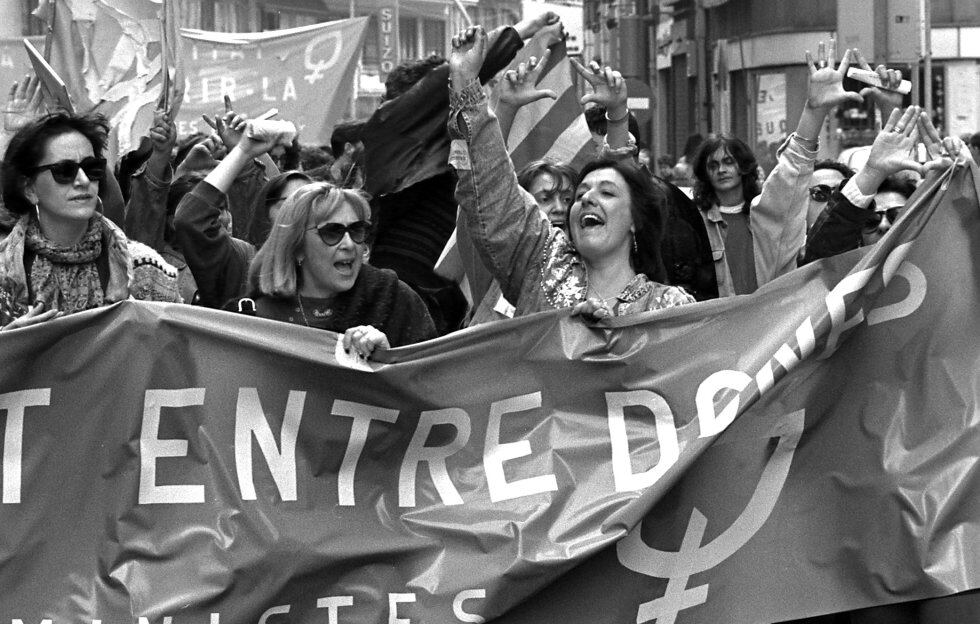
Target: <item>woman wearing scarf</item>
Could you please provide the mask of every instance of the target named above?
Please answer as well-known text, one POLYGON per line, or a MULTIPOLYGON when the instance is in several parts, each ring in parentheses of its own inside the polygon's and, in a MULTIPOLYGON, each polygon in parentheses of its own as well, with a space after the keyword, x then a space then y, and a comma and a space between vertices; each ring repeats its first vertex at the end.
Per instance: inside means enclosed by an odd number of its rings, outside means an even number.
POLYGON ((0 328, 13 329, 131 298, 179 303, 176 271, 148 246, 127 239, 123 232, 98 211, 98 187, 108 174, 103 153, 109 128, 103 117, 56 112, 40 118, 18 131, 10 141, 0 169, 5 207, 18 219, 11 232, 0 244, 0 328))

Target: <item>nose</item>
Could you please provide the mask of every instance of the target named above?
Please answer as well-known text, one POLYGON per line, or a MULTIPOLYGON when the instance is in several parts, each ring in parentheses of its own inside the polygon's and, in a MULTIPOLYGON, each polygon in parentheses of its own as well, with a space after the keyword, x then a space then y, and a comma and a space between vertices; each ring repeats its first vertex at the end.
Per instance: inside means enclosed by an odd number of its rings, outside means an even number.
POLYGON ((350 248, 356 246, 356 244, 351 237, 349 231, 345 231, 343 237, 338 243, 338 247, 350 248))
POLYGON ((566 206, 559 196, 555 196, 549 200, 549 201, 546 205, 546 214, 563 218, 566 211, 566 206))
POLYGON ((878 225, 877 230, 883 234, 890 230, 892 224, 886 215, 883 212, 881 215, 881 219, 878 225))
POLYGON ((91 183, 90 179, 82 168, 79 168, 75 178, 74 183, 77 186, 84 187, 91 183))

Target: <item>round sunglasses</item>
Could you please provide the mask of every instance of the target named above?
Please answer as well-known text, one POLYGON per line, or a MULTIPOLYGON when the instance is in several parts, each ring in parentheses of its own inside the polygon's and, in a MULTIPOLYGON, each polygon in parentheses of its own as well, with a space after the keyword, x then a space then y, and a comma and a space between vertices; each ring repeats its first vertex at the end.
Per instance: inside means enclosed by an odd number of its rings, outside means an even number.
POLYGON ((323 242, 329 246, 339 245, 345 234, 349 234, 353 242, 360 244, 365 242, 370 232, 371 226, 370 222, 364 221, 357 221, 350 224, 331 222, 318 226, 307 228, 307 231, 316 231, 323 242))
POLYGON ((900 211, 905 207, 894 207, 877 211, 868 216, 864 227, 870 230, 878 228, 883 216, 887 218, 890 224, 894 224, 900 215, 900 211))
POLYGON ((106 174, 106 159, 91 156, 85 158, 80 162, 72 160, 62 160, 55 163, 34 167, 31 173, 33 175, 46 170, 50 171, 55 182, 61 184, 69 184, 74 182, 80 169, 84 171, 90 181, 100 181, 104 179, 106 174))

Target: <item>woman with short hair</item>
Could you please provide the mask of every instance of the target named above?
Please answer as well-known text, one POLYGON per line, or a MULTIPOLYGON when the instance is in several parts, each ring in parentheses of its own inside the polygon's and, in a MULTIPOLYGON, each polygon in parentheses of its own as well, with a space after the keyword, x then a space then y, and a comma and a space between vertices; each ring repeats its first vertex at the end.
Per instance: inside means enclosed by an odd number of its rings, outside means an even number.
POLYGON ((8 236, 0 244, 0 327, 7 330, 31 325, 59 316, 94 308, 131 298, 180 303, 176 270, 146 245, 131 240, 98 210, 100 184, 109 176, 103 156, 109 128, 104 116, 55 112, 33 121, 19 130, 10 141, 0 171, 5 208, 19 218, 8 236))
POLYGON ((371 210, 365 195, 358 190, 341 188, 325 181, 306 185, 290 195, 276 215, 268 238, 252 262, 249 273, 249 284, 257 316, 344 333, 344 346, 366 357, 377 348, 397 347, 436 337, 435 327, 422 299, 392 271, 373 267, 365 263, 364 258, 371 229, 371 210))

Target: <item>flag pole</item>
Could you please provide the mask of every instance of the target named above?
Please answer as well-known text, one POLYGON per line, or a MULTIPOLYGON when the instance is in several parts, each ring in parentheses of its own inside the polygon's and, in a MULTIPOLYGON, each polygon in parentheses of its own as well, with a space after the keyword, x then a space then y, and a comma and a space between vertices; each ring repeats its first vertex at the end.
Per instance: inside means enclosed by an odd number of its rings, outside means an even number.
POLYGON ((473 23, 466 9, 461 0, 453 0, 455 5, 462 15, 466 23, 468 28, 473 26, 473 23))
POLYGON ((47 29, 43 53, 43 58, 50 63, 53 44, 54 32, 54 28, 58 3, 58 0, 52 0, 51 4, 52 8, 49 22, 47 24, 47 29))

